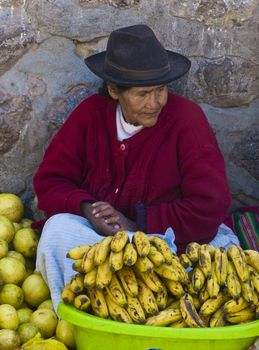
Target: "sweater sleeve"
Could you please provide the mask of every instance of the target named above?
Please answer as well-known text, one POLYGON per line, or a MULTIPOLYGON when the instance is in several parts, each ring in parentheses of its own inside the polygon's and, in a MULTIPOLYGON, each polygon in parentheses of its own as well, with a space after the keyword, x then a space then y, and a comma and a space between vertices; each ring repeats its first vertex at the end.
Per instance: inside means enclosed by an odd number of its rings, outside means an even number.
POLYGON ((82 200, 91 201, 95 201, 95 199, 86 189, 80 189, 80 184, 86 170, 84 166, 84 158, 85 128, 82 122, 83 106, 80 106, 74 111, 59 131, 54 137, 48 147, 41 163, 35 175, 33 180, 35 192, 37 196, 39 209, 43 210, 48 216, 64 212, 69 212, 74 214, 81 215, 80 204, 82 200))
POLYGON ((168 203, 163 203, 146 207, 146 216, 147 232, 164 232, 168 227, 172 227, 176 235, 176 241, 179 251, 183 250, 188 242, 195 241, 202 243, 207 243, 214 238, 219 225, 224 221, 226 214, 231 202, 231 196, 226 176, 224 160, 219 148, 215 137, 202 111, 198 109, 198 115, 202 117, 197 119, 194 124, 191 123, 180 129, 178 134, 177 151, 179 157, 178 164, 181 180, 181 197, 168 203))

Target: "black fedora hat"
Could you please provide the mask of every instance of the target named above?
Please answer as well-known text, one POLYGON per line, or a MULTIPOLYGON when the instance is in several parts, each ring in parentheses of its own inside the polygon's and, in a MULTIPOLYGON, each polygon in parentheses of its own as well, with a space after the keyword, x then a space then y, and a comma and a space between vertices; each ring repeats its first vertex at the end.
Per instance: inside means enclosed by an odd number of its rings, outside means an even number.
POLYGON ((178 53, 171 51, 165 49, 158 40, 152 30, 147 25, 140 24, 118 29, 112 32, 109 37, 106 51, 90 56, 85 59, 85 63, 90 70, 105 81, 110 81, 120 85, 131 86, 142 86, 164 84, 177 79, 187 73, 190 68, 191 63, 188 58, 178 53))

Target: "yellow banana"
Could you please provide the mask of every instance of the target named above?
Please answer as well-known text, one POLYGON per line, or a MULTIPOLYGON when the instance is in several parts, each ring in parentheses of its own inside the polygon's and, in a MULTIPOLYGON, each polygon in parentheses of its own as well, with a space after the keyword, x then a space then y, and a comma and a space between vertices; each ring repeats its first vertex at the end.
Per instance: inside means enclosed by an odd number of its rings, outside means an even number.
POLYGON ((71 283, 67 284, 62 288, 61 294, 61 298, 65 305, 66 304, 72 304, 74 300, 75 296, 75 294, 70 288, 70 284, 71 283))
POLYGON ((112 274, 113 274, 110 267, 110 263, 109 256, 107 256, 106 260, 101 264, 97 267, 96 283, 96 287, 99 289, 103 289, 104 287, 108 286, 112 278, 112 274))
POLYGON ((227 313, 225 316, 226 321, 228 321, 229 323, 236 324, 251 321, 255 319, 256 313, 255 315, 255 310, 249 307, 246 308, 241 310, 234 313, 227 313))
POLYGON ((186 253, 182 253, 179 258, 180 260, 180 262, 185 269, 192 267, 193 265, 192 261, 191 261, 186 253))
POLYGON ((121 250, 117 252, 111 251, 109 256, 109 260, 110 270, 113 272, 120 270, 123 266, 123 250, 121 250))
POLYGON ((216 298, 220 290, 220 286, 217 279, 215 271, 215 264, 213 261, 211 271, 211 275, 207 277, 207 288, 210 298, 216 298))
POLYGON ((194 305, 193 300, 190 294, 186 293, 185 295, 180 298, 180 310, 183 318, 190 328, 198 328, 205 327, 204 323, 198 314, 196 310, 194 305))
POLYGON ((127 243, 124 249, 123 258, 124 264, 127 266, 132 266, 136 263, 137 257, 137 252, 135 247, 134 244, 130 243, 127 243))
POLYGON ((153 245, 151 243, 149 252, 148 257, 150 259, 154 266, 159 266, 165 263, 165 259, 161 252, 159 252, 157 248, 153 245))
POLYGON ((138 295, 138 286, 136 277, 134 272, 132 268, 125 266, 122 269, 117 272, 119 278, 125 292, 133 297, 137 297, 138 295))
POLYGON ((94 287, 87 290, 87 293, 89 297, 91 302, 91 306, 94 313, 96 315, 102 318, 106 318, 105 319, 109 318, 109 314, 107 304, 104 295, 103 291, 98 289, 94 287))
POLYGON ((162 289, 164 288, 162 282, 158 276, 155 272, 142 272, 138 270, 137 266, 135 266, 134 270, 137 277, 141 279, 152 291, 157 293, 164 290, 162 289))
POLYGON ((217 249, 213 246, 209 244, 204 244, 209 252, 210 252, 211 257, 212 261, 214 259, 215 249, 217 249))
POLYGON ((196 310, 199 310, 201 305, 199 299, 197 295, 193 295, 192 297, 194 306, 196 310))
POLYGON ((253 296, 254 288, 252 284, 251 279, 248 280, 244 282, 241 282, 241 286, 242 294, 243 297, 248 303, 253 304, 254 300, 254 294, 253 296))
POLYGON ((211 328, 216 327, 221 327, 226 325, 225 315, 225 311, 223 307, 220 307, 219 309, 212 314, 209 321, 209 325, 211 328))
POLYGON ((143 308, 147 314, 148 315, 154 315, 158 313, 158 308, 155 297, 152 291, 147 287, 145 283, 144 283, 139 279, 137 279, 138 289, 138 298, 143 308))
POLYGON ((241 286, 240 281, 238 277, 234 266, 232 262, 230 261, 228 262, 227 271, 228 269, 227 279, 226 283, 228 292, 233 298, 237 300, 240 298, 241 294, 241 286))
POLYGON ((72 269, 77 272, 82 273, 84 273, 82 266, 82 263, 83 259, 81 258, 79 259, 75 259, 73 263, 72 264, 72 269))
POLYGON ((192 282, 192 275, 193 271, 192 269, 189 273, 189 278, 186 284, 185 283, 185 287, 184 289, 192 296, 193 296, 197 295, 197 291, 194 288, 194 286, 192 282))
POLYGON ((84 289, 84 275, 79 273, 78 273, 74 275, 73 275, 70 282, 70 287, 71 291, 75 293, 76 294, 81 293, 84 289))
POLYGON ((111 281, 107 287, 105 288, 111 299, 119 305, 123 307, 126 307, 127 305, 127 301, 126 296, 122 287, 116 275, 114 274, 113 273, 111 281))
POLYGON ((113 236, 107 236, 99 241, 97 244, 94 257, 94 262, 95 266, 102 265, 107 258, 110 252, 110 247, 111 241, 113 238, 113 236))
POLYGON ((196 292, 199 292, 202 288, 205 282, 205 276, 201 268, 197 266, 193 269, 192 278, 192 283, 196 292))
POLYGON ((259 274, 256 269, 255 269, 249 265, 250 277, 252 281, 254 288, 257 292, 258 294, 259 292, 259 274))
POLYGON ((247 265, 245 259, 244 259, 239 247, 235 245, 229 247, 227 253, 228 253, 228 257, 232 260, 236 270, 238 276, 243 283, 249 279, 249 270, 247 265))
POLYGON ((199 266, 203 273, 205 277, 206 277, 211 274, 211 261, 212 261, 210 252, 208 248, 209 245, 207 244, 203 244, 200 246, 199 255, 199 266))
POLYGON ((94 260, 95 251, 97 246, 97 244, 96 244, 92 246, 87 253, 84 254, 82 264, 82 269, 84 273, 86 273, 90 271, 95 267, 94 260))
POLYGON ((181 319, 168 325, 169 327, 176 328, 187 328, 189 327, 186 322, 185 322, 183 318, 181 318, 181 319))
POLYGON ((259 274, 259 252, 258 252, 254 250, 244 250, 244 252, 246 259, 247 263, 255 269, 259 274))
POLYGON ((154 326, 166 326, 174 322, 178 321, 182 319, 182 315, 180 310, 179 308, 177 309, 167 309, 160 311, 157 315, 147 318, 145 325, 154 326))
POLYGON ((232 299, 231 299, 224 303, 223 308, 226 314, 227 313, 232 313, 237 312, 248 307, 249 305, 249 303, 242 297, 241 296, 238 300, 232 299))
POLYGON ((150 241, 164 257, 165 261, 168 265, 170 265, 173 257, 173 253, 166 241, 159 237, 155 236, 149 236, 149 239, 150 241))
POLYGON ((214 259, 215 263, 215 271, 218 282, 220 286, 225 286, 228 272, 228 260, 227 253, 224 247, 220 247, 215 249, 214 259))
POLYGON ((206 300, 210 298, 210 296, 208 292, 207 286, 207 282, 205 282, 204 285, 200 291, 198 296, 200 304, 202 305, 206 300))
POLYGON ((180 281, 182 280, 179 271, 173 269, 172 266, 171 266, 164 264, 157 267, 154 267, 154 270, 159 276, 176 281, 180 281))
POLYGON ((229 298, 225 297, 222 292, 219 292, 216 298, 210 298, 205 301, 201 306, 199 312, 200 315, 207 316, 211 315, 219 309, 229 298))
POLYGON ((116 233, 112 238, 110 245, 110 249, 114 252, 118 252, 122 251, 129 240, 128 234, 124 231, 117 231, 116 233))
POLYGON ((145 323, 146 317, 145 318, 145 313, 138 298, 133 298, 132 296, 128 295, 127 298, 127 305, 126 309, 129 315, 134 322, 135 323, 141 324, 145 323))
POLYGON ((126 310, 122 307, 113 301, 107 293, 105 297, 106 298, 106 302, 108 307, 109 313, 112 319, 116 321, 132 324, 133 322, 130 316, 126 310))
POLYGON ((192 262, 194 264, 198 262, 199 258, 199 256, 200 244, 199 244, 196 242, 189 242, 186 247, 185 252, 189 258, 192 262))
POLYGON ((187 283, 188 279, 188 274, 185 269, 181 264, 179 260, 174 257, 173 256, 171 263, 171 265, 169 267, 173 269, 179 276, 179 281, 183 283, 187 283))
POLYGON ((84 287, 87 288, 93 288, 96 284, 97 268, 96 266, 94 269, 88 272, 84 275, 84 287))
POLYGON ((158 308, 159 311, 163 310, 167 307, 168 299, 168 294, 166 286, 162 283, 163 289, 156 293, 155 294, 156 301, 158 308))
POLYGON ((85 311, 89 308, 90 304, 90 300, 88 296, 85 294, 79 294, 81 295, 77 295, 74 299, 73 305, 78 309, 84 311, 85 311))
POLYGON ((87 244, 88 245, 81 245, 74 247, 67 252, 66 257, 71 259, 75 260, 83 258, 84 254, 88 252, 92 246, 87 244))
POLYGON ((153 270, 154 265, 153 264, 151 261, 147 256, 143 257, 138 256, 137 261, 136 259, 135 265, 141 273, 142 272, 152 272, 153 270))
POLYGON ((167 288, 171 294, 179 298, 183 295, 185 294, 184 288, 183 287, 181 283, 177 281, 167 279, 163 279, 164 283, 165 283, 167 288))
POLYGON ((140 231, 136 231, 133 236, 132 241, 135 245, 139 256, 144 258, 145 257, 148 255, 150 248, 150 242, 147 235, 144 232, 140 231))

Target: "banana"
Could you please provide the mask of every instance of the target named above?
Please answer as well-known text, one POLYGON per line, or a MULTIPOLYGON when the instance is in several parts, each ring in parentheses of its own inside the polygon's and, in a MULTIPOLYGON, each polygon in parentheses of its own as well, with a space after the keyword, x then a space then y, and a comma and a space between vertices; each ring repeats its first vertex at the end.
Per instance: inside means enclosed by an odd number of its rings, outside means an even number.
POLYGON ((179 308, 177 309, 167 309, 160 311, 157 315, 147 318, 145 325, 154 326, 166 326, 174 322, 178 321, 182 319, 182 315, 180 310, 179 308))
POLYGON ((112 278, 108 286, 105 287, 105 289, 108 294, 113 301, 119 305, 125 308, 127 305, 127 301, 126 296, 122 287, 116 275, 114 274, 113 273, 112 278))
POLYGON ((194 328, 201 328, 206 326, 198 314, 196 310, 194 305, 193 300, 190 294, 186 293, 185 295, 180 298, 180 309, 182 316, 182 317, 189 327, 194 328))
POLYGON ((181 319, 168 325, 169 327, 176 328, 188 328, 188 326, 186 322, 185 322, 183 318, 181 318, 181 319))
POLYGON ((89 251, 84 254, 82 264, 82 269, 84 273, 86 273, 90 271, 95 267, 94 260, 95 251, 97 246, 97 244, 94 244, 89 250, 89 251))
POLYGON ((180 298, 181 296, 185 294, 184 288, 183 287, 181 283, 177 281, 171 280, 164 278, 163 280, 166 286, 170 293, 176 297, 180 298))
POLYGON ((92 246, 87 244, 88 245, 81 245, 74 247, 67 252, 66 257, 71 259, 75 260, 83 258, 84 254, 88 252, 92 246))
POLYGON ((113 238, 113 236, 107 236, 99 241, 97 244, 94 257, 94 262, 95 266, 97 266, 103 264, 110 252, 110 245, 113 238))
POLYGON ((111 271, 114 272, 120 270, 123 266, 123 250, 121 250, 117 252, 111 251, 109 257, 109 263, 111 271))
POLYGON ((198 267, 198 264, 193 270, 192 276, 192 280, 191 280, 194 287, 194 290, 197 292, 199 292, 202 288, 205 282, 205 276, 201 268, 198 267))
POLYGON ((127 311, 122 307, 113 301, 107 293, 105 297, 106 298, 106 302, 108 307, 109 313, 111 317, 113 320, 130 324, 134 323, 127 311))
POLYGON ((164 264, 157 267, 154 267, 154 271, 160 276, 171 280, 177 281, 181 281, 182 279, 181 275, 180 275, 179 271, 173 269, 172 266, 164 264))
POLYGON ((186 253, 182 253, 179 258, 180 260, 181 265, 186 269, 192 267, 193 265, 192 261, 189 258, 186 253))
POLYGON ((157 248, 153 245, 151 243, 149 253, 147 257, 150 259, 154 266, 158 266, 157 267, 165 263, 165 259, 161 252, 159 252, 157 248))
POLYGON ((209 245, 207 244, 203 244, 200 246, 199 255, 199 261, 198 261, 200 269, 201 269, 205 277, 206 277, 211 274, 211 261, 212 261, 210 252, 208 248, 209 245))
POLYGON ((117 272, 119 278, 125 292, 133 297, 137 297, 138 295, 138 286, 136 277, 134 272, 132 268, 125 266, 122 269, 117 272))
POLYGON ((214 259, 215 249, 217 249, 213 246, 209 244, 203 244, 205 245, 207 250, 210 252, 211 257, 212 261, 214 259))
POLYGON ((224 247, 220 247, 215 249, 214 259, 215 263, 215 271, 217 279, 218 282, 220 286, 225 286, 228 272, 228 260, 227 253, 224 247))
POLYGON ((229 261, 227 267, 227 271, 228 271, 227 275, 227 279, 226 283, 228 292, 232 297, 233 298, 237 300, 240 298, 241 294, 241 286, 240 281, 237 275, 234 265, 231 261, 229 261))
POLYGON ((205 282, 204 285, 200 291, 198 296, 200 304, 202 305, 206 300, 210 298, 210 296, 208 292, 207 286, 207 282, 205 282))
POLYGON ((145 323, 146 317, 145 318, 145 313, 138 298, 133 298, 132 296, 128 295, 127 296, 127 305, 126 309, 129 315, 134 322, 134 323, 141 324, 145 323))
POLYGON ((197 292, 195 291, 193 283, 191 282, 192 278, 192 275, 193 271, 192 269, 189 273, 189 278, 187 282, 184 287, 185 290, 192 296, 198 295, 197 294, 197 292))
POLYGON ((225 316, 226 321, 228 321, 229 323, 236 324, 251 321, 255 319, 256 313, 255 315, 255 310, 249 307, 246 308, 241 310, 233 313, 227 313, 225 316))
POLYGON ((250 277, 252 281, 254 288, 257 292, 258 294, 259 292, 259 274, 256 269, 255 269, 249 265, 250 277))
POLYGON ((98 289, 94 287, 87 290, 87 293, 89 297, 91 302, 91 306, 94 313, 96 315, 102 318, 106 318, 105 319, 109 318, 109 314, 107 304, 104 295, 103 291, 98 289))
POLYGON ((199 299, 197 295, 193 295, 192 297, 194 306, 196 310, 200 310, 199 309, 201 305, 199 299))
POLYGON ((110 261, 108 256, 105 261, 97 267, 96 284, 97 289, 102 289, 107 286, 108 286, 112 278, 113 273, 110 267, 110 261))
POLYGON ((173 257, 174 256, 172 251, 168 245, 166 241, 159 237, 155 236, 149 236, 149 239, 151 243, 152 244, 156 247, 158 251, 162 254, 164 258, 166 263, 171 266, 171 262, 173 257))
POLYGON ((213 261, 211 270, 211 274, 207 279, 207 288, 210 298, 216 298, 220 290, 220 286, 218 282, 215 270, 215 264, 213 261))
POLYGON ((196 242, 189 242, 186 247, 185 252, 189 258, 192 262, 194 264, 198 262, 199 258, 199 256, 200 244, 199 244, 196 242))
POLYGON ((246 259, 247 263, 251 266, 259 273, 259 252, 258 252, 254 250, 244 250, 244 252, 246 259))
POLYGON ((97 267, 94 268, 94 269, 88 272, 84 275, 84 287, 87 288, 91 288, 95 287, 96 283, 97 269, 97 267))
POLYGON ((123 256, 123 261, 126 266, 132 266, 136 263, 137 257, 137 252, 135 247, 134 244, 130 243, 127 243, 124 249, 123 256))
POLYGON ((81 258, 79 259, 74 260, 74 262, 72 264, 72 269, 77 272, 82 273, 84 273, 82 266, 82 263, 83 259, 81 258))
POLYGON ((212 314, 209 321, 209 325, 211 328, 216 327, 221 327, 226 325, 225 315, 225 311, 223 307, 220 307, 219 309, 212 314))
POLYGON ((179 276, 179 281, 183 283, 187 283, 188 279, 188 274, 185 269, 181 264, 179 260, 174 257, 173 256, 171 263, 171 265, 169 267, 176 271, 176 272, 179 276))
POLYGON ((140 231, 136 231, 133 236, 132 241, 135 245, 139 256, 143 258, 147 256, 150 250, 150 242, 147 235, 144 232, 140 231))
POLYGON ((110 250, 111 248, 112 252, 118 252, 122 251, 129 240, 128 234, 124 231, 117 231, 116 233, 112 238, 110 245, 110 250))
POLYGON ((75 296, 75 294, 70 288, 70 284, 71 283, 67 284, 62 288, 61 294, 61 298, 65 305, 66 304, 72 304, 74 300, 75 296))
POLYGON ((180 299, 176 299, 178 300, 174 300, 170 302, 169 302, 166 308, 168 309, 173 308, 179 308, 180 306, 180 299))
POLYGON ((158 308, 159 311, 163 310, 167 307, 168 299, 168 294, 166 286, 162 283, 163 289, 156 293, 155 294, 156 301, 158 308))
POLYGON ((75 293, 76 294, 81 293, 84 289, 84 275, 79 273, 78 273, 74 275, 73 275, 70 282, 70 287, 71 291, 75 293))
POLYGON ((141 279, 152 291, 157 293, 163 291, 164 287, 161 280, 155 272, 142 272, 138 270, 137 266, 135 266, 134 271, 137 277, 141 279))
POLYGON ((236 270, 238 276, 243 283, 249 279, 249 271, 248 267, 239 247, 235 245, 233 245, 229 247, 227 253, 229 258, 232 260, 236 270))
POLYGON ((200 315, 205 316, 209 316, 216 312, 229 298, 225 297, 222 292, 219 292, 216 298, 210 298, 205 301, 201 306, 199 312, 200 315))
POLYGON ((254 288, 252 284, 251 279, 248 280, 244 282, 241 282, 241 286, 242 294, 243 297, 248 303, 253 304, 254 300, 254 294, 253 296, 254 288))
POLYGON ((147 314, 148 315, 154 315, 158 313, 158 308, 155 297, 152 291, 147 287, 145 283, 144 283, 139 279, 137 279, 138 289, 138 298, 144 310, 147 314))
POLYGON ((144 257, 138 256, 137 260, 136 261, 135 265, 138 269, 139 271, 144 272, 152 272, 154 266, 150 259, 146 256, 144 257))
POLYGON ((225 313, 232 313, 237 312, 248 307, 249 305, 249 303, 242 297, 241 296, 238 300, 232 299, 228 300, 225 304, 224 302, 223 308, 225 313))
POLYGON ((89 297, 85 294, 78 294, 74 299, 73 305, 78 309, 84 311, 86 311, 89 307, 91 303, 89 297))

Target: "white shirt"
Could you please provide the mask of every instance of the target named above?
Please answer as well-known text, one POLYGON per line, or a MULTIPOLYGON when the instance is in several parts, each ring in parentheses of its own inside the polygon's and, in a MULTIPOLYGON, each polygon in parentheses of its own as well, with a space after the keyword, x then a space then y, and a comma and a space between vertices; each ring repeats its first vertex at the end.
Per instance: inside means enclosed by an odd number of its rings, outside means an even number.
POLYGON ((119 141, 121 141, 130 137, 139 132, 143 127, 142 125, 138 126, 135 126, 126 122, 123 116, 122 110, 120 105, 118 103, 116 111, 116 119, 117 133, 117 137, 119 141))

